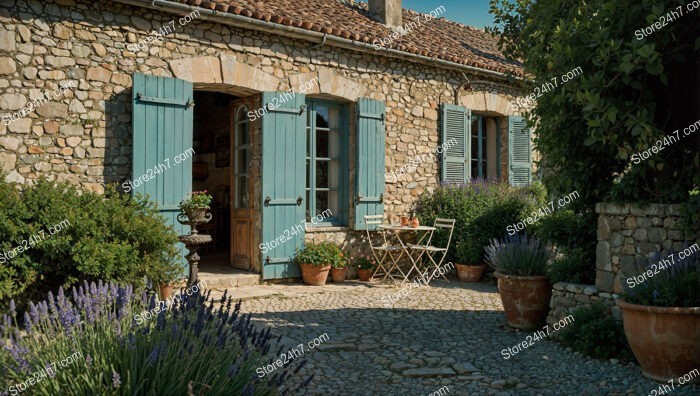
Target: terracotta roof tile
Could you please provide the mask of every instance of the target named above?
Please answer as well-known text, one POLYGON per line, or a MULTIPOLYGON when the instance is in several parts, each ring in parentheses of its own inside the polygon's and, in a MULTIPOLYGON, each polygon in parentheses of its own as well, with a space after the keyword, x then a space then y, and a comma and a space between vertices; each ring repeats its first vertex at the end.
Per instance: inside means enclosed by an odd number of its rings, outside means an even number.
MULTIPOLYGON (((385 42, 385 47, 502 73, 510 73, 520 76, 524 75, 520 64, 507 61, 498 49, 496 39, 482 30, 456 23, 443 18, 428 20, 425 15, 411 10, 403 9, 403 26, 417 26, 404 35, 394 40, 390 39, 393 31, 377 20, 368 10, 367 4, 350 1, 334 0, 268 0, 264 1, 244 0, 166 0, 173 2, 220 11, 255 19, 327 34, 370 44, 378 43, 382 39, 391 41, 385 42)), ((447 7, 444 13, 449 14, 447 7)))

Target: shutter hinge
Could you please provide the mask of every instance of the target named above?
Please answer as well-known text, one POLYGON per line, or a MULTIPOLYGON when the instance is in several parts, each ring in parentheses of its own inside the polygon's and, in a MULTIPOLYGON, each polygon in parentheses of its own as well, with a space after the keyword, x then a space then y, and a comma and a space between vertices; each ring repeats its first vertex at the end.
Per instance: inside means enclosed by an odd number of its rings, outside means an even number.
POLYGON ((356 197, 356 203, 367 202, 373 202, 382 203, 383 201, 383 193, 382 193, 377 197, 365 197, 358 194, 356 197))

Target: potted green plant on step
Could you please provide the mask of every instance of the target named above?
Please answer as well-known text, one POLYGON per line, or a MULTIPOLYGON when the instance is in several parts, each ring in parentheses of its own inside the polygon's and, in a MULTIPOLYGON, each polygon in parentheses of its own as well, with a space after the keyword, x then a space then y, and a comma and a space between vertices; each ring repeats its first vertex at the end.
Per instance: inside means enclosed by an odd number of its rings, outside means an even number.
POLYGON ((148 276, 157 288, 161 300, 167 300, 172 295, 175 283, 183 277, 183 269, 181 265, 174 261, 165 261, 151 267, 148 276))
POLYGON ((475 238, 470 238, 460 242, 455 246, 456 252, 456 261, 455 265, 458 277, 460 281, 469 282, 479 282, 480 279, 486 266, 483 262, 484 250, 484 242, 475 238))
POLYGON ((520 329, 532 329, 543 323, 549 310, 551 294, 551 287, 547 275, 548 263, 551 256, 551 250, 542 244, 537 238, 517 234, 501 240, 493 239, 486 249, 486 261, 496 271, 494 275, 498 278, 498 288, 509 326, 520 329))
POLYGON ((331 276, 333 283, 343 283, 346 277, 348 269, 348 260, 346 254, 342 253, 338 256, 337 256, 331 264, 332 267, 330 271, 331 276))
POLYGON ((204 222, 207 212, 210 208, 210 205, 213 197, 207 193, 207 189, 202 191, 193 191, 189 197, 180 202, 179 206, 181 211, 186 214, 186 215, 190 221, 195 221, 204 222))
POLYGON ((334 244, 327 242, 323 242, 318 244, 310 243, 306 243, 298 252, 295 257, 295 262, 300 266, 303 282, 308 285, 320 286, 325 285, 329 272, 333 264, 338 262, 343 259, 342 251, 334 244))
POLYGON ((356 259, 355 264, 357 267, 358 276, 360 281, 365 281, 365 282, 370 280, 372 276, 376 266, 375 259, 369 256, 364 256, 356 259))
MULTIPOLYGON (((655 380, 666 382, 683 376, 700 367, 700 275, 697 262, 697 252, 693 253, 692 247, 660 256, 658 252, 651 261, 648 270, 623 280, 625 291, 615 302, 622 312, 625 335, 632 350, 640 365, 644 375, 655 380)), ((700 378, 695 378, 696 383, 700 378)))

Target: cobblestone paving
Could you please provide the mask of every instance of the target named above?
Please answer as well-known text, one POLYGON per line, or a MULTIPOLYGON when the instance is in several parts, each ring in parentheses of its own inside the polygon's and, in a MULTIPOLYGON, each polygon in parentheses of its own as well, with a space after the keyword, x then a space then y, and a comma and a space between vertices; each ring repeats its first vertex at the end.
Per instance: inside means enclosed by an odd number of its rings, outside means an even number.
MULTIPOLYGON (((528 334, 508 328, 496 288, 485 284, 468 285, 463 283, 434 281, 431 286, 411 289, 410 293, 387 307, 383 298, 401 289, 394 286, 357 284, 353 287, 324 286, 321 292, 254 298, 243 302, 243 310, 252 313, 255 323, 273 326, 273 333, 282 334, 283 353, 302 344, 307 364, 291 381, 295 382, 314 374, 314 378, 303 394, 316 395, 428 395, 447 385, 450 395, 647 395, 658 388, 658 384, 642 376, 637 366, 591 359, 570 351, 551 340, 540 341, 507 360, 502 357, 501 350, 521 343, 528 334), (326 333, 329 339, 312 349, 307 343, 326 333)), ((674 394, 700 395, 700 385, 680 388, 677 384, 674 394)))

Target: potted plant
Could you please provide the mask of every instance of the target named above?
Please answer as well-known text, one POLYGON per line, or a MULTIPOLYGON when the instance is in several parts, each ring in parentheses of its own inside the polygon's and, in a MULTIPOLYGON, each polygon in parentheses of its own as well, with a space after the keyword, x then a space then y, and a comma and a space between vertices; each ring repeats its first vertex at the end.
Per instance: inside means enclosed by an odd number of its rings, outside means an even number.
POLYGON ((364 256, 366 257, 361 257, 356 260, 355 264, 357 267, 358 276, 360 281, 365 281, 365 282, 370 280, 373 274, 374 270, 376 266, 375 259, 369 256, 364 256))
POLYGON ((649 270, 623 281, 627 290, 615 301, 622 313, 625 334, 633 353, 637 359, 644 375, 655 380, 667 382, 685 375, 700 366, 700 274, 696 262, 697 253, 681 259, 678 253, 672 252, 662 260, 658 252, 653 259, 649 270))
POLYGON ((181 211, 186 214, 186 215, 190 221, 197 221, 204 222, 206 217, 207 210, 209 210, 212 199, 212 196, 207 193, 207 189, 202 191, 193 191, 189 197, 180 202, 179 206, 181 211))
POLYGON ((297 253, 295 260, 299 265, 301 270, 303 282, 308 285, 320 286, 325 284, 330 270, 333 263, 336 263, 343 258, 341 250, 334 244, 327 242, 317 244, 311 243, 306 243, 297 253))
POLYGON ((496 271, 494 275, 498 278, 498 288, 509 326, 520 329, 532 329, 543 322, 549 310, 551 290, 547 275, 547 268, 551 253, 549 248, 540 243, 538 239, 516 234, 501 240, 493 239, 486 249, 486 261, 496 271))
POLYGON ((345 279, 348 269, 348 263, 347 258, 345 254, 341 253, 331 264, 332 267, 330 271, 331 276, 333 283, 343 283, 345 279))
POLYGON ((161 300, 167 300, 172 295, 175 283, 182 277, 182 267, 174 261, 168 261, 155 264, 151 268, 150 278, 157 287, 160 299, 161 300))
POLYGON ((483 258, 484 246, 481 241, 474 238, 458 242, 456 245, 456 250, 455 257, 457 262, 455 265, 458 277, 460 281, 469 282, 479 282, 480 279, 486 266, 483 263, 483 258))

